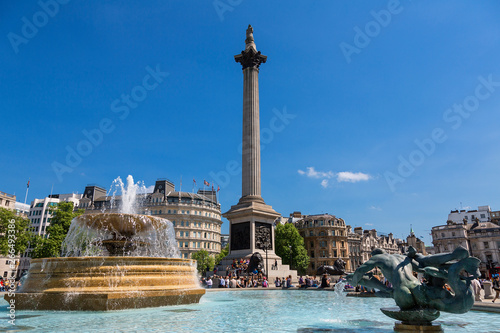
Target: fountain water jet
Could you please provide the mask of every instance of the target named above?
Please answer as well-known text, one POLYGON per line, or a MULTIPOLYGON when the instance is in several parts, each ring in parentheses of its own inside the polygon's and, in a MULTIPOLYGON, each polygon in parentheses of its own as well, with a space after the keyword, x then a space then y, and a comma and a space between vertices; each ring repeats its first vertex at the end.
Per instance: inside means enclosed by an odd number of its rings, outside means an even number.
MULTIPOLYGON (((165 219, 151 216, 126 213, 100 213, 84 215, 74 218, 62 248, 63 257, 55 258, 32 259, 27 278, 20 292, 15 295, 16 309, 49 310, 90 310, 99 311, 196 303, 206 291, 199 286, 196 274, 196 261, 189 259, 181 259, 176 245, 173 224, 165 219)), ((127 179, 127 187, 122 189, 122 196, 126 201, 121 205, 122 211, 133 212, 137 207, 137 196, 139 188, 130 175, 127 179)), ((7 294, 4 299, 11 301, 7 294)))

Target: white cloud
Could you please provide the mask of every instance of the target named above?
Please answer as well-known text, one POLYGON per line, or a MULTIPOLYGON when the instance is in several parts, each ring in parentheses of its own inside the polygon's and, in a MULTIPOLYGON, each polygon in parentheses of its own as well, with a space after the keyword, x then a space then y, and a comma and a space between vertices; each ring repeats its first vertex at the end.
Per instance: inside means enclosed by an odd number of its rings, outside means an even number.
POLYGON ((353 183, 361 181, 367 181, 371 179, 372 178, 370 175, 360 172, 355 173, 346 171, 348 172, 341 172, 337 173, 337 181, 340 182, 351 182, 353 183))
POLYGON ((331 171, 326 172, 320 171, 316 171, 314 167, 307 167, 306 170, 308 171, 298 170, 298 174, 305 175, 310 178, 331 178, 335 176, 335 174, 331 171))
POLYGON ((373 226, 373 224, 371 223, 365 223, 366 226, 373 226))
POLYGON ((360 172, 355 173, 348 171, 340 172, 336 173, 332 171, 319 171, 312 167, 307 167, 306 171, 298 169, 298 173, 301 175, 304 175, 309 178, 318 179, 322 179, 321 184, 325 189, 329 184, 328 180, 336 177, 337 182, 349 182, 354 183, 362 181, 367 181, 373 178, 371 175, 360 172))
POLYGON ((382 211, 382 209, 380 207, 374 206, 373 205, 368 208, 372 210, 382 211))

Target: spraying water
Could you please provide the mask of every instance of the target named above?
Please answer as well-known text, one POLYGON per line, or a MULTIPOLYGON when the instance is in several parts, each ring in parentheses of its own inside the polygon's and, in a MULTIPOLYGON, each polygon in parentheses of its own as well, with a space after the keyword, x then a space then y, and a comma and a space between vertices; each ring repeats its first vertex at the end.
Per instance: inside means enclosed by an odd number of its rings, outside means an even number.
POLYGON ((62 245, 62 255, 67 257, 134 256, 180 258, 180 253, 177 246, 173 224, 168 220, 163 218, 137 214, 146 197, 146 187, 143 182, 135 183, 133 178, 130 174, 126 179, 126 186, 119 176, 113 182, 109 194, 111 196, 110 207, 113 212, 117 209, 119 213, 107 213, 103 210, 101 214, 85 214, 73 219, 67 235, 62 245), (118 191, 121 195, 121 199, 117 200, 118 191), (118 207, 115 206, 118 201, 118 207))
POLYGON ((121 203, 117 210, 121 213, 128 214, 136 214, 138 213, 141 202, 138 195, 146 193, 147 188, 142 181, 135 183, 132 175, 128 175, 126 179, 126 186, 122 181, 121 177, 117 177, 113 182, 110 189, 111 199, 111 208, 115 208, 114 207, 116 200, 116 195, 118 191, 121 193, 121 203))

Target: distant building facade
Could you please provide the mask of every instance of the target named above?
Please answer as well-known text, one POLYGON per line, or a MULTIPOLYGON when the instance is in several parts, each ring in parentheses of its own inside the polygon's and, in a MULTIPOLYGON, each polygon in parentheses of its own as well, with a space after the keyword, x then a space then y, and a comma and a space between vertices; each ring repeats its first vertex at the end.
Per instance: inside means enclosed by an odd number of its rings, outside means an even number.
POLYGON ((473 223, 477 219, 481 222, 491 222, 491 210, 490 206, 479 206, 477 210, 452 210, 448 216, 448 220, 457 223, 463 223, 464 219, 468 221, 468 223, 473 223))
MULTIPOLYGON (((57 208, 58 204, 62 202, 72 202, 75 209, 79 206, 79 202, 82 197, 82 194, 69 193, 71 194, 52 194, 42 199, 34 199, 31 203, 28 216, 29 222, 28 229, 32 234, 48 238, 47 229, 50 225, 53 216, 52 211, 57 208)), ((29 246, 21 256, 21 261, 19 269, 21 275, 29 269, 29 268, 33 247, 29 246)))
POLYGON ((347 225, 347 231, 348 243, 349 253, 350 267, 353 272, 363 263, 362 248, 362 239, 363 235, 362 228, 358 227, 353 230, 351 226, 347 225))
MULTIPOLYGON (((481 261, 480 270, 483 275, 489 275, 493 269, 500 266, 500 226, 490 221, 496 218, 492 218, 491 211, 488 206, 480 206, 477 211, 461 212, 462 221, 455 222, 457 219, 447 221, 446 225, 436 226, 432 228, 432 240, 436 253, 440 253, 451 252, 459 246, 466 248, 472 256, 479 258, 481 261), (474 220, 471 219, 473 214, 474 220)), ((456 211, 451 211, 450 215, 458 213, 456 211)))
MULTIPOLYGON (((13 270, 11 268, 11 264, 18 266, 20 258, 17 254, 14 259, 6 256, 0 256, 0 273, 3 278, 6 278, 11 276, 15 276, 17 272, 17 268, 13 270)), ((16 197, 17 196, 3 192, 0 191, 0 208, 9 209, 7 210, 15 211, 16 197)), ((4 237, 4 234, 0 234, 0 237, 4 237)))
MULTIPOLYGON (((157 179, 153 193, 139 194, 138 199, 139 204, 138 213, 165 218, 171 221, 174 225, 176 238, 182 258, 190 258, 191 254, 203 249, 213 256, 219 253, 222 249, 221 228, 222 224, 221 215, 221 207, 217 199, 217 192, 213 190, 200 190, 196 193, 183 192, 175 191, 174 183, 166 179, 157 179)), ((90 185, 85 188, 84 196, 80 202, 80 208, 85 209, 86 213, 95 213, 103 211, 110 212, 117 212, 121 202, 121 196, 112 197, 106 195, 106 190, 96 185, 90 185)))
POLYGON ((417 237, 414 232, 411 228, 410 234, 407 236, 406 241, 404 244, 404 249, 403 247, 402 252, 407 252, 408 247, 411 246, 419 253, 426 255, 428 254, 425 245, 424 241, 417 237))
MULTIPOLYGON (((351 272, 351 264, 349 258, 348 236, 347 227, 344 220, 329 214, 321 214, 319 215, 306 215, 294 222, 294 226, 298 229, 299 233, 303 237, 306 249, 310 258, 310 262, 307 271, 307 275, 315 275, 319 266, 324 265, 332 266, 336 260, 340 258, 346 262, 346 270, 351 272)), ((298 218, 297 213, 295 218, 298 218)))
POLYGON ((16 196, 17 195, 14 195, 3 192, 0 191, 0 208, 3 208, 11 210, 15 210, 16 196))

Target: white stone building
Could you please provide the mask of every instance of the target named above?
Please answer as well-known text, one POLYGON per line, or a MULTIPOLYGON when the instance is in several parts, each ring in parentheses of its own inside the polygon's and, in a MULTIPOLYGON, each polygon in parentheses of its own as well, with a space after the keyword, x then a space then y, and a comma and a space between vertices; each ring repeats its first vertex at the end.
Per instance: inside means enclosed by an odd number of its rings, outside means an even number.
MULTIPOLYGON (((50 225, 51 220, 53 216, 51 211, 57 207, 60 202, 73 202, 75 209, 78 207, 80 199, 82 198, 82 194, 69 193, 71 194, 52 194, 42 199, 34 199, 31 203, 28 216, 29 222, 29 230, 35 235, 47 237, 47 229, 50 225)), ((22 274, 29 269, 31 255, 33 248, 29 246, 21 256, 21 262, 19 268, 20 274, 22 274)))
POLYGON ((462 223, 465 218, 469 223, 474 223, 478 218, 480 222, 491 222, 491 211, 490 206, 479 206, 477 210, 452 210, 448 216, 448 220, 457 223, 462 223))

